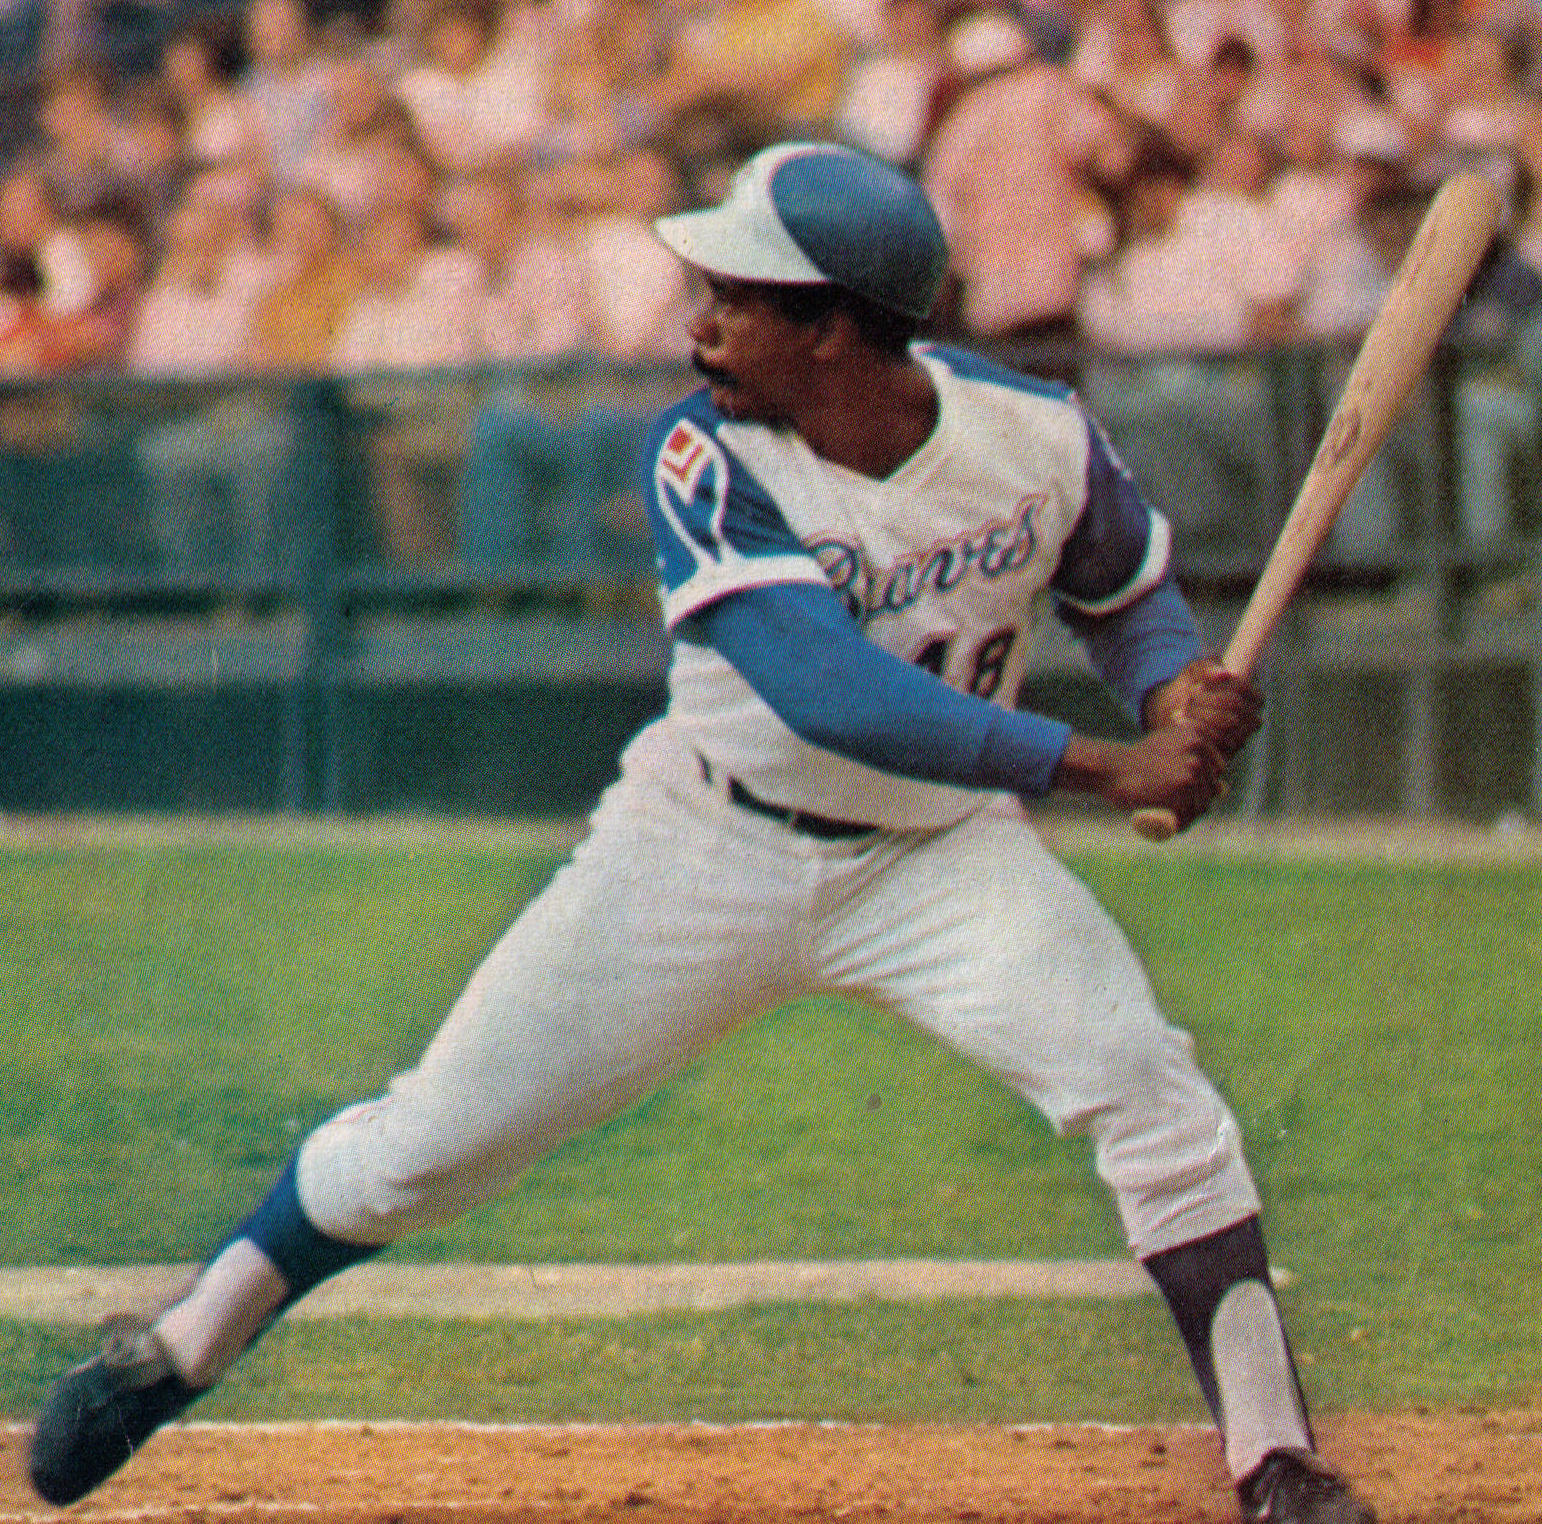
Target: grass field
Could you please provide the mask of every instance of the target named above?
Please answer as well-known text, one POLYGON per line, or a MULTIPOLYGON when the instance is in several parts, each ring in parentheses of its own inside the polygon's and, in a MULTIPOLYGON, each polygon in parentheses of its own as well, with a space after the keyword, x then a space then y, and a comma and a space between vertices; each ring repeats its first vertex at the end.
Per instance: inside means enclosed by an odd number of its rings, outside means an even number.
MULTIPOLYGON (((1535 1032, 1542 973, 1542 868, 1287 862, 1154 854, 1079 857, 1075 864, 1130 932, 1175 1019, 1195 1032, 1203 1061, 1237 1109, 1266 1202, 1274 1259, 1297 1277, 1285 1299, 1309 1388, 1325 1408, 1527 1403, 1542 1389, 1537 1285, 1542 1253, 1535 1032)), ((147 1262, 200 1257, 259 1196, 306 1128, 411 1060, 485 947, 556 864, 556 856, 455 844, 200 846, 145 844, 0 851, 1 1134, 16 1186, 0 1194, 0 1263, 147 1262)), ((829 999, 790 1005, 732 1039, 635 1112, 558 1152, 503 1201, 395 1251, 399 1257, 535 1261, 942 1256, 1069 1257, 1120 1252, 1116 1223, 1079 1142, 1058 1141, 1002 1089, 880 1014, 829 999)), ((588 1323, 295 1325, 275 1331, 200 1410, 211 1415, 526 1418, 1198 1418, 1178 1344, 1154 1299, 1124 1304, 961 1303, 934 1307, 781 1307, 588 1323)), ((0 1412, 21 1415, 85 1333, 0 1323, 0 1412)))

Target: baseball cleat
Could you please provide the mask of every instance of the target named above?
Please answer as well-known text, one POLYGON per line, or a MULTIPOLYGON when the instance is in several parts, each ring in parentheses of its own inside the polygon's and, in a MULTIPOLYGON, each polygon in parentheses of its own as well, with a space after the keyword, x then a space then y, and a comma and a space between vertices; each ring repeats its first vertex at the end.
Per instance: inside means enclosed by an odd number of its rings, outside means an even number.
POLYGON ((1290 1448, 1271 1451, 1256 1470, 1237 1486, 1244 1524, 1375 1524, 1375 1512, 1354 1494, 1347 1482, 1310 1450, 1290 1448))
POLYGON ((149 1322, 129 1315, 108 1320, 99 1352, 59 1377, 43 1403, 32 1435, 29 1462, 32 1483, 43 1500, 61 1507, 77 1501, 116 1471, 156 1429, 178 1415, 202 1393, 177 1376, 149 1322))

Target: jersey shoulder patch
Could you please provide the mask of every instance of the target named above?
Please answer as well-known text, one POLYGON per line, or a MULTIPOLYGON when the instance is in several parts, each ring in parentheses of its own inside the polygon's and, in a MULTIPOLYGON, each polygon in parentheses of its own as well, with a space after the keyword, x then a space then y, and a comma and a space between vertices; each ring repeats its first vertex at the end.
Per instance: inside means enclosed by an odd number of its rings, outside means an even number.
POLYGON ((716 447, 705 430, 688 418, 681 417, 676 420, 666 434, 657 456, 655 470, 661 483, 668 486, 682 499, 692 499, 704 474, 716 457, 716 447))

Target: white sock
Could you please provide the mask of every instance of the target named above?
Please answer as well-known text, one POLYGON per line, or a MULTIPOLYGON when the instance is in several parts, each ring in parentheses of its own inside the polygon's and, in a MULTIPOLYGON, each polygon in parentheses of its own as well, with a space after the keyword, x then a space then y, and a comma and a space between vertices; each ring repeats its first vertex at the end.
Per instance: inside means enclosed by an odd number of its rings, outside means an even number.
POLYGON ((249 1239, 234 1239, 203 1271, 188 1294, 165 1312, 153 1326, 178 1375, 191 1386, 202 1389, 215 1383, 263 1328, 288 1295, 288 1285, 270 1259, 249 1239))
POLYGON ((1219 1390, 1227 1467, 1234 1479, 1241 1480, 1255 1470, 1269 1450, 1288 1447, 1311 1448, 1310 1433, 1302 1410, 1276 1301, 1269 1289, 1254 1279, 1235 1284, 1222 1299, 1212 1320, 1210 1348, 1219 1390))

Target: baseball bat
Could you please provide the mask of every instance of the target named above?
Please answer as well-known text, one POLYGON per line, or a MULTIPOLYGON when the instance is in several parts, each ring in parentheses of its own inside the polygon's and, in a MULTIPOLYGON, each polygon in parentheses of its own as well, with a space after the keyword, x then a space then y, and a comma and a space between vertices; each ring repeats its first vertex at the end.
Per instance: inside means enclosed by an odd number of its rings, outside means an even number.
MULTIPOLYGON (((1307 570, 1362 473, 1395 423, 1465 292, 1498 227, 1501 200, 1492 182, 1477 173, 1460 173, 1444 183, 1430 205, 1388 289, 1383 306, 1365 336, 1314 457, 1243 614, 1222 657, 1223 667, 1240 677, 1250 676, 1307 570)), ((1135 831, 1150 841, 1167 841, 1178 829, 1177 817, 1165 807, 1138 809, 1132 818, 1135 831)))

